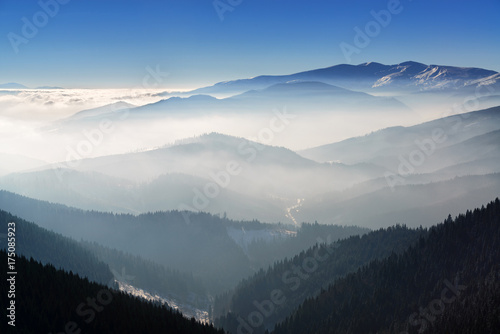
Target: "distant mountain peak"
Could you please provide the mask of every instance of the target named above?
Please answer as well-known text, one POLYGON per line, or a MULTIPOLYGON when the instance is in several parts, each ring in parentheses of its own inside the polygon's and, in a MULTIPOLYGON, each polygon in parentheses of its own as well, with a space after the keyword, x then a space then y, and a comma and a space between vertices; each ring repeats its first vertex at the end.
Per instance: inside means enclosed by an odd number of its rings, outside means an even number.
POLYGON ((372 67, 386 66, 386 65, 376 62, 368 62, 360 64, 357 66, 372 67))
POLYGON ((344 93, 348 94, 353 92, 346 89, 322 82, 318 81, 312 81, 297 79, 288 81, 276 83, 262 89, 251 90, 235 96, 229 99, 251 97, 251 98, 260 97, 268 97, 291 96, 289 95, 297 96, 297 94, 328 94, 326 95, 344 93))
POLYGON ((407 62, 403 62, 396 65, 403 66, 422 66, 426 67, 428 65, 425 65, 425 64, 413 61, 405 61, 407 62))
POLYGON ((193 137, 176 140, 173 144, 164 146, 163 148, 173 147, 178 146, 193 144, 198 143, 196 144, 219 142, 232 143, 246 141, 246 139, 229 135, 224 134, 217 132, 211 132, 209 133, 205 133, 198 136, 193 136, 193 137))
POLYGON ((297 82, 320 82, 352 90, 368 92, 373 90, 392 89, 414 92, 427 90, 459 89, 467 86, 493 84, 497 82, 497 72, 479 68, 471 68, 437 65, 429 65, 409 60, 398 64, 388 65, 376 62, 368 62, 356 65, 342 64, 285 75, 259 75, 251 78, 220 82, 208 87, 200 88, 191 93, 216 94, 223 96, 241 94, 248 91, 265 89, 277 84, 297 82))
POLYGON ((12 82, 10 83, 8 83, 0 84, 0 88, 9 89, 25 89, 29 88, 21 84, 12 82))
POLYGON ((81 119, 87 117, 97 116, 102 115, 120 110, 133 108, 137 106, 123 101, 119 101, 114 103, 113 103, 99 107, 80 111, 69 117, 73 120, 81 119))
POLYGON ((64 89, 63 87, 55 86, 38 86, 40 87, 36 87, 36 89, 55 89, 57 90, 64 89))

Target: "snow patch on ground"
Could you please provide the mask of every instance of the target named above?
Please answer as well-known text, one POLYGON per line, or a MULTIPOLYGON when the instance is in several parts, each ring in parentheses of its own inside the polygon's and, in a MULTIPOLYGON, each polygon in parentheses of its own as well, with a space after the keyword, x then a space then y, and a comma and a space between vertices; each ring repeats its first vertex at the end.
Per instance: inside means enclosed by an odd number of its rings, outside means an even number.
POLYGON ((486 86, 494 84, 500 81, 500 73, 495 73, 497 74, 491 75, 491 76, 468 82, 467 85, 473 85, 477 84, 479 86, 486 86))
POLYGON ((383 77, 378 80, 373 84, 372 88, 380 87, 392 83, 394 78, 401 76, 402 76, 409 66, 399 66, 395 68, 399 71, 389 74, 383 77))
POLYGON ((173 299, 160 296, 160 295, 151 293, 142 289, 133 286, 127 283, 116 281, 119 286, 119 290, 124 292, 130 295, 149 301, 158 303, 162 305, 165 305, 173 309, 178 310, 187 318, 191 318, 193 317, 200 322, 205 323, 209 323, 208 311, 196 308, 189 305, 183 304, 173 299))

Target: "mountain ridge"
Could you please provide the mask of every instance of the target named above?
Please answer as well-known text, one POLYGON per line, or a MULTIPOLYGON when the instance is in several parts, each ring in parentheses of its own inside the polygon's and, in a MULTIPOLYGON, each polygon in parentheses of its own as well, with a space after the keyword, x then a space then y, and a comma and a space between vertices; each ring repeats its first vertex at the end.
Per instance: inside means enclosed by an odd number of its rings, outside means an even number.
POLYGON ((438 89, 459 87, 482 83, 486 84, 490 79, 496 83, 499 73, 495 71, 471 67, 461 67, 441 65, 428 65, 413 61, 406 61, 398 64, 387 65, 374 62, 358 64, 359 65, 342 64, 284 75, 261 75, 246 79, 240 79, 220 82, 210 86, 199 88, 187 93, 190 94, 233 94, 259 88, 264 88, 274 84, 295 80, 319 81, 332 84, 339 83, 341 78, 360 79, 364 82, 360 85, 356 85, 350 80, 345 81, 347 85, 338 84, 344 88, 351 88, 355 87, 369 89, 386 86, 392 81, 411 80, 415 81, 416 85, 428 89, 438 89), (437 84, 427 86, 423 85, 426 78, 436 80, 437 84), (444 85, 443 78, 450 78, 458 81, 448 82, 444 85), (451 76, 453 71, 456 76, 451 76))

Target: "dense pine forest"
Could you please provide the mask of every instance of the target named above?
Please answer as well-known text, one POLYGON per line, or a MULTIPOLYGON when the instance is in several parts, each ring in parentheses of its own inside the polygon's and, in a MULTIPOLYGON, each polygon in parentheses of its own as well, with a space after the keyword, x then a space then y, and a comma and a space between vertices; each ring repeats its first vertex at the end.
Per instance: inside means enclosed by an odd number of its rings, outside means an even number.
POLYGON ((485 207, 466 212, 453 220, 450 215, 443 223, 431 228, 427 236, 421 236, 417 244, 412 246, 402 254, 394 254, 383 260, 374 261, 355 272, 338 280, 319 295, 306 301, 271 333, 278 334, 308 333, 312 334, 339 333, 473 333, 500 333, 500 202, 498 198, 485 207))
MULTIPOLYGON (((44 264, 50 263, 57 268, 72 272, 93 281, 104 284, 108 284, 113 282, 113 275, 108 265, 101 261, 89 250, 84 247, 77 241, 72 239, 42 228, 31 222, 26 221, 7 212, 0 210, 0 225, 1 231, 8 231, 7 226, 9 222, 15 223, 16 249, 16 254, 23 255, 28 258, 32 257, 44 264)), ((0 241, 0 249, 7 249, 6 238, 0 241)))
POLYGON ((294 238, 284 238, 272 240, 273 241, 259 239, 254 241, 248 245, 247 253, 252 262, 255 266, 265 268, 273 264, 286 258, 290 258, 300 253, 318 243, 328 243, 347 238, 351 236, 362 235, 370 232, 371 230, 367 228, 362 228, 354 226, 323 225, 316 223, 302 223, 294 238))
POLYGON ((266 329, 273 328, 275 324, 281 321, 306 299, 317 294, 321 289, 326 287, 336 279, 356 270, 360 267, 374 260, 384 258, 393 253, 400 253, 426 233, 424 229, 410 229, 404 226, 397 226, 374 231, 362 236, 355 236, 333 243, 326 233, 321 243, 291 258, 278 261, 273 266, 266 270, 261 270, 251 277, 242 281, 234 290, 218 296, 214 304, 213 316, 216 324, 235 334, 241 322, 238 318, 248 320, 256 309, 256 304, 267 303, 275 291, 282 291, 286 302, 272 304, 273 312, 269 312, 263 319, 262 323, 252 328, 253 333, 263 333, 266 329))
MULTIPOLYGON (((111 289, 107 286, 91 282, 74 274, 55 269, 52 265, 43 265, 36 261, 19 256, 16 260, 16 267, 17 271, 15 300, 16 312, 15 329, 4 320, 0 322, 0 333, 38 334, 43 333, 88 333, 111 334, 163 333, 196 334, 225 333, 221 330, 216 330, 213 326, 200 324, 193 319, 184 318, 179 312, 173 311, 164 306, 155 305, 111 289)), ((0 291, 9 291, 9 282, 5 279, 1 279, 0 286, 0 291)), ((0 253, 0 262, 7 263, 7 254, 3 249, 0 253)), ((2 307, 8 303, 7 294, 2 293, 0 299, 2 307)))
POLYGON ((194 306, 206 308, 208 303, 207 292, 201 280, 194 278, 192 274, 184 273, 168 268, 149 260, 114 249, 107 248, 94 242, 93 243, 81 241, 81 245, 97 256, 100 260, 109 265, 112 270, 118 274, 117 276, 123 276, 124 280, 135 287, 159 294, 164 297, 177 298, 181 298, 181 300, 189 300, 190 304, 194 306))

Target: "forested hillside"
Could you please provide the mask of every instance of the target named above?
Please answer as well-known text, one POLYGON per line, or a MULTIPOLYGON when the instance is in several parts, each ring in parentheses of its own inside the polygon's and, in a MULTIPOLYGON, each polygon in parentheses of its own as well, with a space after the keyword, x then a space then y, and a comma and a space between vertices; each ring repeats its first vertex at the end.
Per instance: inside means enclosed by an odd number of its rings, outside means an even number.
MULTIPOLYGON (((44 264, 50 263, 57 268, 61 268, 67 271, 71 271, 89 279, 89 280, 105 284, 113 284, 113 276, 108 265, 101 261, 90 251, 83 247, 76 241, 72 239, 42 228, 33 223, 26 221, 0 209, 0 225, 1 231, 6 233, 8 230, 8 223, 13 222, 15 225, 16 254, 23 255, 28 258, 32 257, 36 260, 44 264)), ((0 238, 0 249, 7 249, 7 238, 0 238)))
POLYGON ((275 328, 273 334, 363 333, 500 333, 500 202, 498 198, 485 207, 459 215, 454 221, 450 216, 441 224, 430 229, 428 236, 422 236, 417 244, 401 254, 393 254, 386 259, 372 262, 358 271, 338 280, 320 295, 305 302, 282 323, 275 328))
POLYGON ((194 277, 189 273, 185 273, 165 267, 152 261, 127 253, 105 247, 94 242, 93 243, 82 241, 81 244, 92 253, 96 255, 99 259, 109 265, 112 270, 127 283, 139 288, 152 292, 157 293, 164 297, 179 299, 183 301, 189 301, 191 305, 206 308, 208 303, 207 292, 201 280, 194 277))
POLYGON ((376 259, 381 259, 395 252, 402 252, 410 245, 416 242, 420 236, 425 235, 426 229, 409 229, 404 226, 396 226, 387 229, 383 229, 360 236, 355 236, 333 243, 327 233, 322 237, 321 243, 289 259, 278 261, 267 270, 261 270, 253 276, 242 281, 235 289, 219 296, 215 299, 213 314, 216 324, 235 334, 241 322, 239 318, 247 320, 252 318, 252 313, 260 308, 255 305, 267 304, 270 308, 260 324, 252 327, 253 333, 263 333, 267 329, 272 328, 277 322, 281 321, 306 299, 319 293, 321 289, 325 288, 337 278, 341 277, 376 259), (282 296, 284 302, 276 301, 271 305, 269 301, 278 290, 282 296))
MULTIPOLYGON (((91 282, 76 275, 59 270, 50 265, 43 266, 38 262, 20 256, 15 258, 17 274, 16 278, 15 307, 16 311, 15 330, 4 319, 0 323, 0 333, 38 334, 43 333, 78 333, 121 334, 154 333, 199 334, 225 333, 221 330, 217 330, 210 326, 201 324, 192 319, 186 319, 179 313, 171 310, 164 306, 154 305, 115 290, 111 290, 106 286, 91 282)), ((10 282, 2 278, 0 284, 0 291, 8 291, 10 282)), ((7 293, 1 293, 0 298, 1 305, 8 305, 7 293)), ((7 263, 7 252, 0 250, 0 262, 7 263)))
POLYGON ((330 235, 333 241, 349 236, 366 233, 368 229, 354 227, 307 225, 299 229, 290 226, 266 224, 258 221, 236 221, 202 212, 197 213, 177 211, 147 213, 139 215, 121 214, 81 210, 57 204, 32 199, 0 190, 0 208, 9 208, 10 212, 35 222, 39 225, 75 239, 93 242, 150 260, 163 266, 183 273, 192 274, 195 279, 201 279, 208 293, 215 295, 235 286, 240 280, 278 259, 295 254, 314 245, 321 236, 330 235))
POLYGON ((258 239, 249 243, 247 252, 250 259, 256 266, 265 268, 273 264, 277 261, 292 257, 300 253, 318 243, 333 242, 353 236, 362 235, 370 232, 371 230, 367 228, 363 228, 356 226, 323 225, 316 222, 312 224, 308 223, 302 223, 294 236, 286 238, 276 238, 272 240, 258 239))

